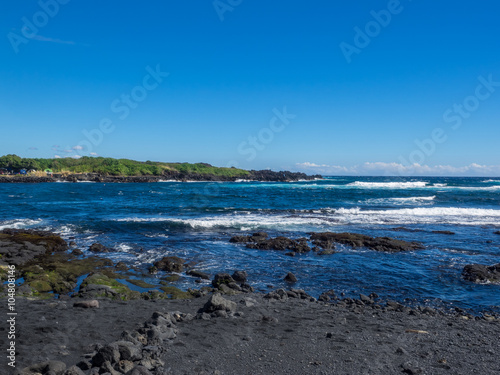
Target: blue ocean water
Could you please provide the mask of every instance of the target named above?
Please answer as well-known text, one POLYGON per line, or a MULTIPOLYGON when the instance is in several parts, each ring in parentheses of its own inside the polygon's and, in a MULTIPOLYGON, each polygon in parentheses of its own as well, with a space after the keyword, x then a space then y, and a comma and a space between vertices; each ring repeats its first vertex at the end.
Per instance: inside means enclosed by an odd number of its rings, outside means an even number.
MULTIPOLYGON (((315 296, 329 289, 352 296, 374 292, 385 298, 407 303, 416 302, 447 308, 456 306, 476 311, 500 309, 500 285, 490 284, 479 285, 464 281, 461 277, 462 266, 472 263, 492 264, 500 262, 500 236, 493 232, 500 230, 500 179, 471 178, 328 177, 322 180, 287 183, 270 183, 247 181, 227 183, 201 182, 164 182, 145 184, 62 183, 26 184, 0 184, 0 229, 9 227, 46 229, 60 233, 65 239, 73 239, 83 251, 96 241, 113 248, 115 252, 106 255, 115 261, 123 260, 145 271, 153 262, 167 255, 177 255, 197 264, 196 268, 212 274, 223 271, 248 270, 250 283, 259 290, 266 291, 269 285, 276 287, 288 286, 281 280, 288 271, 295 273, 299 281, 295 286, 315 296), (329 256, 320 256, 312 252, 294 257, 285 256, 284 252, 253 250, 229 242, 230 236, 266 230, 271 236, 284 235, 295 239, 313 231, 355 232, 375 236, 388 236, 423 243, 426 249, 404 253, 389 254, 368 250, 337 246, 337 253, 329 256), (454 231, 455 235, 435 234, 437 230, 454 231), (407 229, 395 231, 399 226, 407 229)), ((198 287, 193 278, 183 274, 177 285, 182 288, 198 287)), ((158 283, 160 275, 144 275, 147 282, 158 283)))

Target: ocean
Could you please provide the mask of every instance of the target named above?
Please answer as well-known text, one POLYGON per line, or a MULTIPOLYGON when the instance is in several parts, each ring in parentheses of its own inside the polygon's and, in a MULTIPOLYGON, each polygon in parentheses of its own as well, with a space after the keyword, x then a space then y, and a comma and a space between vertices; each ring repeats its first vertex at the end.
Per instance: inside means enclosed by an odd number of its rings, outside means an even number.
MULTIPOLYGON (((391 299, 407 304, 424 304, 445 309, 457 307, 474 311, 493 310, 500 311, 500 285, 468 283, 461 278, 462 267, 470 263, 492 264, 500 262, 500 235, 494 233, 500 229, 500 178, 473 178, 327 177, 321 180, 278 183, 247 181, 225 183, 209 182, 181 182, 135 183, 129 184, 75 183, 0 184, 0 228, 33 228, 55 231, 68 240, 72 240, 87 254, 89 245, 98 242, 115 250, 105 255, 116 262, 123 261, 144 271, 145 275, 136 277, 157 285, 162 274, 148 275, 147 270, 153 262, 167 255, 175 255, 196 264, 196 269, 212 274, 245 269, 249 275, 249 283, 259 291, 289 286, 282 278, 289 272, 293 272, 299 280, 293 287, 303 289, 314 297, 331 288, 339 295, 354 297, 375 292, 383 299, 391 299), (320 256, 313 252, 290 257, 282 251, 266 251, 249 249, 240 244, 228 243, 231 236, 251 233, 264 230, 271 236, 303 237, 312 232, 350 232, 422 242, 426 249, 400 253, 385 253, 338 245, 334 255, 320 256), (440 234, 433 231, 452 231, 453 235, 440 234)), ((193 277, 182 274, 176 285, 182 289, 200 286, 193 277)))

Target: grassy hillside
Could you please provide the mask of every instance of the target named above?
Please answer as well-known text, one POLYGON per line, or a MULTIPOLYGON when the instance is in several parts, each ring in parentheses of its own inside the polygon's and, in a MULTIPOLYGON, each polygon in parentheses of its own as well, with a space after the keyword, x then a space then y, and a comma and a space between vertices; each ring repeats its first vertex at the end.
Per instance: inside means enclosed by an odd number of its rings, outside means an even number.
POLYGON ((241 169, 231 168, 224 168, 214 167, 208 164, 202 163, 191 164, 189 163, 167 163, 146 161, 142 162, 125 159, 118 159, 99 157, 82 157, 78 159, 70 158, 43 159, 39 158, 22 158, 16 155, 12 154, 0 157, 0 168, 6 168, 16 172, 22 169, 42 171, 46 169, 50 169, 55 173, 97 173, 102 175, 115 176, 133 176, 152 175, 156 176, 169 175, 173 173, 208 175, 231 177, 235 178, 248 176, 249 172, 241 169))

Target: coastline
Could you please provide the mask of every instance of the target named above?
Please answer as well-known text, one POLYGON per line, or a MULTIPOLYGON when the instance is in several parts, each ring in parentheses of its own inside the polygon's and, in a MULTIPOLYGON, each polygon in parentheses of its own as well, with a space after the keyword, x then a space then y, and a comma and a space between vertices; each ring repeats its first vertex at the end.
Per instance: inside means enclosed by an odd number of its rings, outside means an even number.
POLYGON ((68 174, 59 174, 55 173, 51 176, 34 176, 24 175, 0 176, 0 183, 40 183, 63 182, 89 182, 112 183, 145 183, 168 182, 229 182, 248 181, 273 182, 285 182, 308 181, 317 179, 322 177, 319 175, 308 175, 304 173, 284 171, 277 172, 268 170, 259 170, 261 171, 250 170, 248 175, 243 179, 239 176, 234 177, 212 174, 205 174, 172 172, 157 176, 153 175, 131 176, 113 176, 94 173, 68 174))
MULTIPOLYGON (((269 289, 268 293, 256 292, 247 282, 247 272, 235 271, 233 275, 221 273, 215 275, 210 285, 185 292, 177 289, 173 278, 159 291, 135 292, 119 281, 127 271, 127 266, 99 256, 105 247, 94 245, 94 255, 86 257, 55 233, 29 230, 5 230, 0 233, 0 246, 3 250, 2 265, 16 265, 17 277, 25 277, 24 285, 16 287, 16 368, 11 374, 31 375, 37 373, 67 375, 89 375, 98 373, 155 375, 174 374, 323 374, 328 373, 345 374, 360 373, 387 374, 452 373, 456 374, 491 373, 499 370, 495 354, 500 342, 500 315, 493 313, 471 314, 463 310, 445 311, 424 306, 406 306, 394 301, 380 299, 376 294, 360 295, 359 299, 337 297, 333 291, 326 291, 317 299, 298 289, 269 289)), ((318 245, 329 246, 329 237, 336 241, 365 241, 363 245, 379 248, 381 244, 370 238, 352 234, 319 234, 318 245)), ((154 264, 174 277, 181 258, 169 256, 154 264)), ((254 237, 235 237, 234 240, 267 245, 276 243, 276 239, 261 238, 258 242, 254 237)), ((385 237, 383 246, 417 246, 417 243, 389 242, 385 237)), ((7 285, 4 283, 2 305, 7 306, 7 285)), ((5 335, 1 335, 1 347, 6 347, 5 335)), ((197 272, 196 276, 205 279, 208 275, 197 272)))

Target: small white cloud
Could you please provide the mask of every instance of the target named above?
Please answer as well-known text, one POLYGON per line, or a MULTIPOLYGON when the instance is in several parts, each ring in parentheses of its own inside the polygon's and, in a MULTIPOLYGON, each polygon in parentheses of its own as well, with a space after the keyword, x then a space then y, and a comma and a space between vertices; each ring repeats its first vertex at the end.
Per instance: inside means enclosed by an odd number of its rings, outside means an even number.
POLYGON ((54 155, 54 158, 58 159, 61 158, 63 158, 59 155, 54 155))
POLYGON ((83 146, 79 145, 72 147, 73 150, 83 150, 83 146))
POLYGON ((73 150, 67 149, 63 151, 66 153, 73 153, 73 150))
POLYGON ((81 155, 72 155, 71 158, 76 159, 78 159, 82 157, 81 155))
POLYGON ((90 155, 93 156, 98 156, 98 154, 94 152, 91 152, 90 155))

